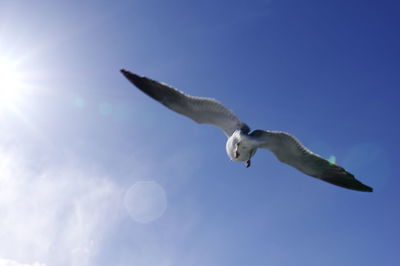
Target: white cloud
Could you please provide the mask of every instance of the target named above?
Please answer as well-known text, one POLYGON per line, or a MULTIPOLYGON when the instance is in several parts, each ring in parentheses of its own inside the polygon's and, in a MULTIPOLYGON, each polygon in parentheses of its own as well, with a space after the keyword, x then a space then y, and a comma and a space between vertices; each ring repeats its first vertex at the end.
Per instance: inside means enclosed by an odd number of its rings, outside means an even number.
POLYGON ((22 153, 0 150, 0 240, 0 257, 16 260, 0 260, 0 265, 27 265, 40 266, 44 264, 19 264, 14 261, 38 261, 47 265, 91 265, 102 240, 113 226, 119 214, 118 207, 120 191, 110 178, 98 174, 95 170, 83 169, 73 164, 41 167, 35 166, 35 159, 28 159, 21 156, 22 153))
MULTIPOLYGON (((176 207, 166 209, 162 207, 156 216, 163 215, 153 223, 142 224, 128 221, 134 205, 125 207, 123 204, 130 187, 137 182, 146 182, 154 180, 165 188, 165 197, 178 194, 187 187, 188 181, 199 165, 198 153, 175 151, 167 159, 158 161, 163 171, 151 165, 146 158, 123 157, 127 162, 117 163, 118 172, 108 168, 108 172, 122 173, 117 184, 114 178, 105 175, 96 163, 72 153, 70 149, 64 150, 49 145, 33 143, 29 146, 5 141, 0 138, 0 258, 32 266, 54 266, 75 265, 84 266, 117 265, 178 265, 180 248, 198 222, 198 215, 192 208, 192 201, 188 200, 176 207)), ((115 162, 121 162, 114 155, 115 162)))
POLYGON ((42 264, 36 262, 32 264, 22 264, 12 260, 2 259, 0 257, 0 266, 44 266, 46 265, 42 264))

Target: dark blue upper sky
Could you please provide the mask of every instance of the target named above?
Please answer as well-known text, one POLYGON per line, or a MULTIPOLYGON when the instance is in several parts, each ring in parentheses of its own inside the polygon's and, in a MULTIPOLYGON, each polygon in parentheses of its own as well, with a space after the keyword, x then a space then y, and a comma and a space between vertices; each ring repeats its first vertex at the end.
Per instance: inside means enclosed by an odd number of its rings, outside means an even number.
POLYGON ((0 58, 15 63, 22 83, 15 97, 0 106, 0 177, 0 237, 0 260, 32 265, 126 265, 289 266, 293 265, 356 266, 396 265, 400 233, 398 161, 399 122, 397 118, 400 80, 400 4, 396 1, 314 1, 277 0, 193 1, 127 0, 123 1, 4 1, 0 3, 0 58), (269 151, 259 150, 248 169, 242 164, 229 161, 225 151, 225 136, 216 128, 197 124, 168 110, 133 87, 118 71, 121 67, 169 84, 191 95, 216 98, 231 109, 252 128, 286 131, 294 135, 310 149, 326 158, 335 156, 337 162, 374 189, 374 193, 361 193, 340 188, 307 176, 277 161, 269 151), (133 195, 135 184, 152 184, 158 187, 133 195), (138 222, 143 213, 154 217, 148 222, 138 222))

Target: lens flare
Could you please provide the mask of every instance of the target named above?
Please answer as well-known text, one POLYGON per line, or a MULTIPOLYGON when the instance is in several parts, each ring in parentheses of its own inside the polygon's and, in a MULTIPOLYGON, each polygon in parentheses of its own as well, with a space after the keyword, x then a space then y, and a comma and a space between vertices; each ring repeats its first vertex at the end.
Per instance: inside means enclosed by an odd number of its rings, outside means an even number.
POLYGON ((99 110, 100 114, 106 116, 111 114, 113 110, 112 111, 113 107, 112 104, 105 102, 104 102, 99 105, 99 110))
POLYGON ((134 184, 126 193, 124 199, 124 203, 129 215, 135 222, 142 223, 147 223, 157 219, 161 217, 165 211, 167 207, 167 200, 165 192, 162 186, 158 182, 152 181, 139 181, 134 184))
POLYGON ((336 163, 336 157, 334 155, 330 155, 332 156, 329 156, 328 160, 331 165, 337 164, 336 163))

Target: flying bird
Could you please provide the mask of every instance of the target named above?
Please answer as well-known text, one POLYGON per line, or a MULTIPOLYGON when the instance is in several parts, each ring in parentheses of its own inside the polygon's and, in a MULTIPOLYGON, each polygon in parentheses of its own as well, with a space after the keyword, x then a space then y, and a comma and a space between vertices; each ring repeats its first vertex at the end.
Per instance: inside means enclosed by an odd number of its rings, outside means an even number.
POLYGON ((368 192, 372 192, 373 189, 357 180, 354 176, 343 168, 331 162, 312 152, 303 145, 293 136, 285 132, 262 130, 255 130, 251 132, 249 126, 243 122, 229 109, 215 99, 190 96, 166 84, 150 79, 146 77, 137 75, 126 70, 122 69, 122 74, 139 89, 146 94, 170 109, 191 119, 200 124, 208 124, 213 125, 221 129, 227 137, 226 148, 227 154, 231 160, 242 162, 246 162, 246 167, 250 166, 252 157, 256 152, 258 148, 268 149, 276 156, 278 160, 291 166, 308 175, 338 186, 354 190, 368 192))

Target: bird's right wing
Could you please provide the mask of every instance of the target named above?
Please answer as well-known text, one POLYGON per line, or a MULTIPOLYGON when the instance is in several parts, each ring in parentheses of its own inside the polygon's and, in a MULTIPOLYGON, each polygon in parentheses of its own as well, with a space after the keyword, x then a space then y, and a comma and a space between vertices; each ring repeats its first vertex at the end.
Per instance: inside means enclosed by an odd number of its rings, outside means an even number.
POLYGON ((208 124, 213 125, 221 129, 229 137, 237 130, 250 131, 247 125, 239 120, 235 114, 223 105, 214 99, 190 96, 174 88, 162 83, 145 77, 139 76, 123 69, 121 69, 122 74, 138 88, 152 98, 174 111, 188 117, 201 124, 208 124))
POLYGON ((249 135, 258 140, 260 148, 264 148, 272 151, 277 158, 282 162, 292 166, 304 173, 335 185, 350 189, 361 191, 372 192, 372 188, 361 183, 350 173, 343 168, 333 163, 326 160, 309 150, 299 142, 296 138, 289 134, 284 132, 265 131, 261 130, 255 130, 249 135))

